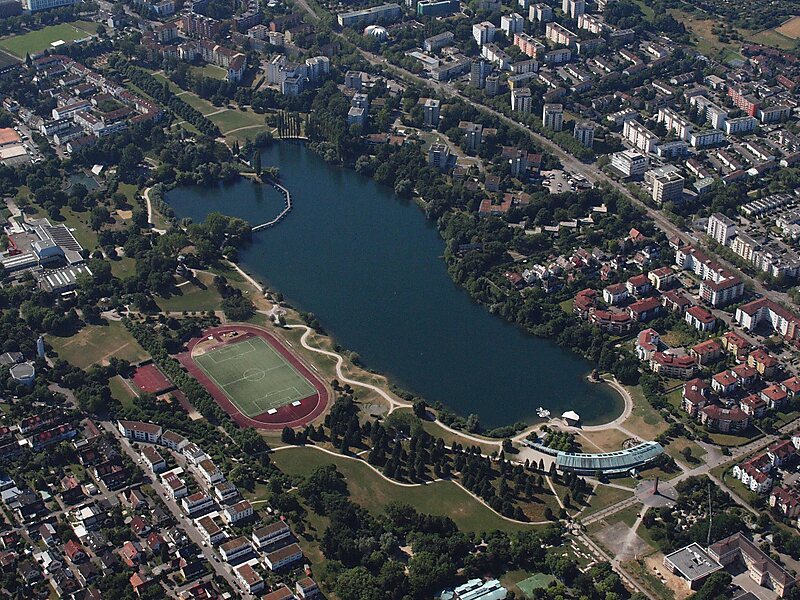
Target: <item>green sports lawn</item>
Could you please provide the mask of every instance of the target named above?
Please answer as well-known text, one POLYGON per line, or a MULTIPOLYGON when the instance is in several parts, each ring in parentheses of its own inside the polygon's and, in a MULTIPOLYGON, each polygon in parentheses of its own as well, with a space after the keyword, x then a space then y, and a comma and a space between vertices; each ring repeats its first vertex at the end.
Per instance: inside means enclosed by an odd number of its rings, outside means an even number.
POLYGON ((97 24, 86 21, 77 21, 73 23, 63 23, 46 27, 23 34, 13 35, 0 40, 0 47, 12 54, 21 58, 25 58, 26 54, 34 54, 50 48, 51 43, 61 40, 68 42, 88 37, 96 32, 97 24))
POLYGON ((253 417, 293 402, 301 400, 317 393, 311 383, 304 377, 280 354, 264 338, 254 337, 236 343, 225 345, 194 357, 194 361, 229 399, 244 416, 253 417))

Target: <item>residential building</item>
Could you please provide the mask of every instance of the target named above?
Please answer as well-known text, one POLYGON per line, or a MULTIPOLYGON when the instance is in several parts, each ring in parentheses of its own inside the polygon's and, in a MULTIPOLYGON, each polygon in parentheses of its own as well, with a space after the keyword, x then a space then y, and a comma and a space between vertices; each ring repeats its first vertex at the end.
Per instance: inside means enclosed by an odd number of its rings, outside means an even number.
POLYGON ((781 598, 785 597, 791 588, 795 586, 796 580, 785 568, 779 565, 740 532, 713 544, 709 548, 709 555, 725 567, 734 563, 742 563, 746 566, 750 578, 761 586, 771 589, 781 598))
POLYGON ((589 148, 593 148, 594 136, 594 124, 587 122, 576 123, 573 132, 573 136, 582 146, 589 148))
POLYGON ((543 105, 543 115, 542 113, 543 126, 554 131, 561 131, 563 127, 563 104, 551 104, 547 103, 543 105))
POLYGON ((423 121, 425 126, 434 128, 438 125, 440 117, 440 107, 441 103, 440 100, 431 98, 421 98, 419 103, 422 107, 423 113, 423 121))
POLYGON ((680 356, 670 353, 658 351, 651 356, 650 363, 650 369, 656 373, 668 377, 680 379, 690 379, 694 377, 697 371, 697 365, 693 357, 686 355, 680 356))
POLYGON ((265 585, 263 579, 249 564, 245 563, 234 570, 237 578, 241 583, 245 591, 249 594, 256 594, 264 589, 265 585))
POLYGON ((220 545, 219 550, 220 554, 224 561, 229 563, 238 560, 251 553, 253 549, 247 538, 243 537, 236 537, 220 545))
POLYGON ((636 177, 644 175, 648 164, 648 159, 637 151, 631 150, 625 150, 611 155, 611 166, 621 173, 626 177, 636 177))
POLYGON ((530 114, 532 106, 532 96, 530 88, 518 88, 511 91, 511 100, 512 110, 524 114, 530 114))
POLYGON ((586 7, 585 0, 562 0, 562 12, 571 19, 576 19, 585 13, 586 7))
POLYGON ((338 24, 342 27, 361 27, 375 23, 388 22, 392 22, 398 19, 402 16, 402 9, 398 4, 388 3, 379 6, 363 9, 344 12, 337 15, 338 24))
POLYGON ((303 559, 303 555, 302 550, 298 544, 292 542, 292 544, 266 554, 264 558, 267 565, 271 570, 275 571, 279 570, 296 562, 303 559))
POLYGON ((449 169, 450 155, 449 147, 445 144, 435 144, 437 143, 431 145, 428 151, 428 165, 443 171, 449 169))
POLYGON ((160 441, 162 430, 161 426, 151 423, 132 421, 118 420, 118 428, 121 434, 127 438, 136 441, 142 441, 152 443, 157 443, 160 441))
POLYGON ((191 517, 214 507, 213 499, 205 492, 200 491, 181 499, 181 504, 184 511, 191 517))
POLYGON ((719 244, 724 246, 728 246, 730 240, 737 234, 737 227, 734 221, 721 213, 714 213, 709 218, 706 234, 719 244))
POLYGON ((768 352, 760 347, 748 354, 747 364, 752 367, 755 367, 759 374, 763 378, 768 379, 772 377, 779 365, 777 359, 768 352))
POLYGON ((667 202, 681 202, 683 194, 683 187, 685 179, 675 171, 671 171, 667 173, 655 176, 652 186, 652 199, 660 206, 667 202))
POLYGON ((546 39, 555 44, 570 47, 574 46, 578 39, 578 35, 567 29, 554 21, 546 23, 545 34, 546 39))
POLYGON ((532 21, 537 21, 540 23, 546 23, 551 21, 554 19, 554 15, 552 7, 544 3, 531 4, 529 8, 529 19, 532 21))
POLYGON ((708 404, 709 388, 708 384, 699 378, 696 378, 689 381, 684 385, 683 389, 681 406, 683 410, 693 417, 697 417, 700 410, 708 404))
POLYGON ((515 33, 523 32, 524 21, 524 17, 515 12, 508 15, 503 15, 501 18, 501 30, 505 32, 508 38, 511 39, 515 33))
POLYGON ((223 516, 228 524, 233 524, 250 517, 254 514, 252 506, 249 501, 243 500, 234 505, 226 507, 223 511, 223 516))
POLYGON ((749 425, 749 416, 737 407, 728 409, 717 405, 709 405, 700 410, 700 415, 701 423, 706 426, 709 430, 724 433, 730 433, 745 430, 749 425))
POLYGON ((288 525, 283 521, 276 521, 276 522, 254 529, 252 535, 253 544, 259 551, 275 545, 279 542, 291 538, 292 532, 288 525))
POLYGON ((689 355, 693 357, 700 366, 706 366, 715 362, 721 358, 722 354, 722 347, 715 339, 709 339, 692 346, 689 351, 689 355))
POLYGON ((623 126, 623 137, 636 149, 646 154, 654 151, 660 139, 656 135, 639 122, 634 120, 626 120, 623 126))
POLYGON ((483 46, 494 41, 494 39, 496 28, 491 22, 487 21, 475 24, 472 27, 473 36, 479 47, 483 46))
POLYGON ((769 499, 769 505, 778 513, 785 518, 792 519, 796 519, 800 514, 800 493, 797 489, 780 486, 775 486, 771 491, 769 499))

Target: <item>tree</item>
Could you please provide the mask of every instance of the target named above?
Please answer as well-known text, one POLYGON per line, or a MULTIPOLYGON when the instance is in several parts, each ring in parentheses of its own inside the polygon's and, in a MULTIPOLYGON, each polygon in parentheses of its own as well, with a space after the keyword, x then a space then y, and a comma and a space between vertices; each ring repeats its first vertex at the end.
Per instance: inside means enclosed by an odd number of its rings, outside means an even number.
POLYGON ((256 151, 254 157, 253 162, 253 166, 256 176, 261 177, 262 171, 262 166, 261 155, 260 151, 256 151))
POLYGON ((285 426, 282 431, 281 440, 285 443, 290 444, 294 444, 296 440, 295 432, 291 427, 285 426))

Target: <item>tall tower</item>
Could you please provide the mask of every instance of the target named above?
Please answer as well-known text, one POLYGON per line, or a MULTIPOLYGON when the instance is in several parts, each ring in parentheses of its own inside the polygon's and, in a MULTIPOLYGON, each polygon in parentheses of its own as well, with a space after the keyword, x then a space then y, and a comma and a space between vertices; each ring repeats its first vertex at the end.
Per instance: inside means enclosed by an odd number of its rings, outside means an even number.
POLYGON ((44 339, 42 335, 40 335, 37 340, 37 353, 38 357, 43 358, 45 358, 45 346, 44 339))

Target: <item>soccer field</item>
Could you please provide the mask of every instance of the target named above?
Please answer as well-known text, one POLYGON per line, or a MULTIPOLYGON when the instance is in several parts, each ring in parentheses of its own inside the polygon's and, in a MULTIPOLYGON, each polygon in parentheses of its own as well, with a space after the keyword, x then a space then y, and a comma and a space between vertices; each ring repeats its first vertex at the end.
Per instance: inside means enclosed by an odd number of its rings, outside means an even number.
POLYGON ((277 351, 264 338, 254 337, 240 342, 219 347, 203 354, 193 357, 194 361, 223 392, 242 414, 248 417, 254 417, 293 402, 301 400, 317 393, 313 385, 304 377, 277 351))

